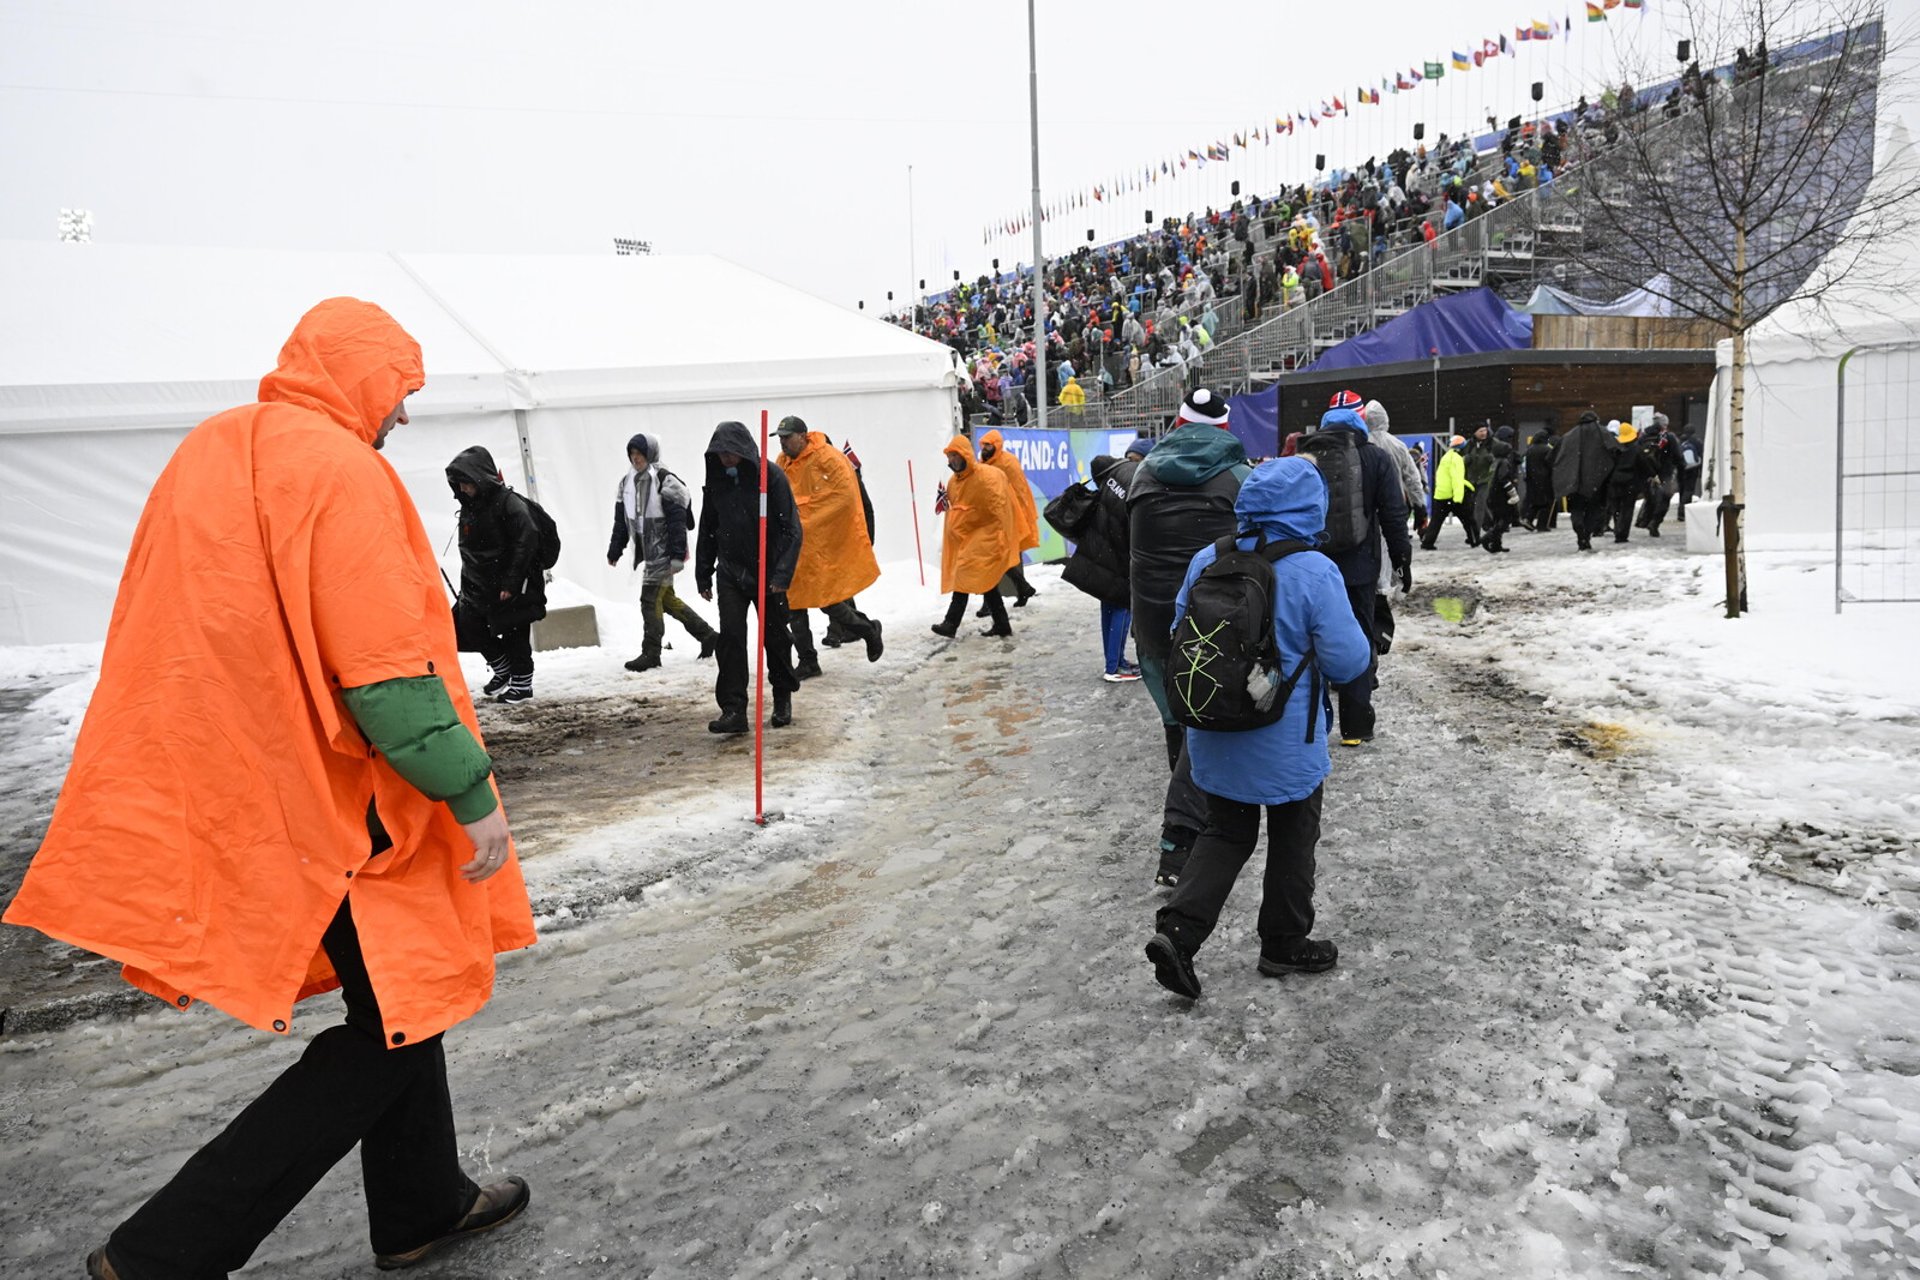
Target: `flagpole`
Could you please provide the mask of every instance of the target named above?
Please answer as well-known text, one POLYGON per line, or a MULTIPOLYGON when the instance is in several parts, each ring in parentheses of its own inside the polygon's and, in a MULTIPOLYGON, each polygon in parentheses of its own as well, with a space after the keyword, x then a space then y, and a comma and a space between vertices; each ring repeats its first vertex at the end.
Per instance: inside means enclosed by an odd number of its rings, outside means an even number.
POLYGON ((1047 425, 1048 386, 1047 381, 1046 307, 1044 277, 1044 251, 1042 237, 1041 192, 1037 92, 1037 44, 1034 0, 1028 0, 1029 51, 1030 59, 1030 112, 1034 269, 1033 276, 1034 336, 1037 373, 1040 381, 1036 398, 1038 406, 1037 426, 1044 431, 1047 425))

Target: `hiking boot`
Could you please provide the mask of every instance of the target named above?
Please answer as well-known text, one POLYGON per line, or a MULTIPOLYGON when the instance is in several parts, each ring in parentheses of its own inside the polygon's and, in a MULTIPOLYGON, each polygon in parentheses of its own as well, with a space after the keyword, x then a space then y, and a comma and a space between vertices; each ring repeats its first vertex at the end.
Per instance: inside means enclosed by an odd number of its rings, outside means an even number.
POLYGON ((496 698, 497 703, 517 703, 533 699, 532 674, 510 676, 508 685, 496 698))
POLYGON ((867 659, 870 663, 878 661, 884 652, 884 647, 882 637, 882 625, 879 620, 873 619, 870 625, 870 631, 865 640, 867 659))
POLYGON ((980 632, 981 636, 994 637, 1010 637, 1014 634, 1010 624, 997 624, 980 632))
POLYGON ((710 633, 699 640, 699 647, 698 660, 705 660, 712 657, 716 649, 719 636, 715 633, 710 633))
POLYGON ((1358 748, 1372 741, 1373 735, 1370 733, 1362 735, 1356 734, 1351 735, 1343 734, 1340 740, 1341 746, 1349 748, 1358 748))
POLYGON ((510 680, 510 672, 504 661, 498 665, 490 665, 492 675, 482 688, 483 696, 494 697, 507 687, 510 680))
POLYGON ((1278 977, 1288 973, 1319 973, 1333 968, 1337 961, 1337 946, 1330 942, 1306 939, 1291 950, 1270 956, 1263 948, 1257 967, 1260 974, 1271 977, 1278 977))
POLYGON ((977 618, 982 618, 989 617, 991 612, 989 606, 983 602, 974 615, 977 618))
POLYGON ((1025 607, 1028 601, 1039 593, 1037 590, 1029 587, 1023 591, 1019 592, 1016 596, 1014 607, 1019 608, 1025 607))
POLYGON ((749 731, 750 726, 744 711, 724 712, 717 718, 709 722, 708 727, 709 732, 717 734, 743 734, 749 731))
POLYGON ((89 1280, 121 1280, 121 1276, 108 1257, 105 1246, 101 1246, 90 1253, 86 1260, 87 1276, 89 1280))
POLYGON ((932 624, 931 629, 934 634, 951 639, 957 635, 958 625, 944 622, 932 624))
POLYGON ((644 653, 623 664, 626 670, 637 673, 661 667, 661 660, 658 654, 650 654, 644 653))
POLYGON ((774 728, 788 727, 792 722, 791 694, 776 690, 773 695, 773 711, 769 721, 770 726, 774 728))
POLYGON ((841 647, 848 642, 847 638, 830 630, 823 637, 821 642, 823 646, 831 648, 841 647))
POLYGON ((461 1240, 490 1231, 506 1224, 523 1212, 530 1202, 530 1190, 526 1181, 516 1176, 481 1189, 468 1213, 447 1233, 413 1250, 396 1254, 375 1254, 375 1266, 382 1270, 402 1269, 414 1266, 461 1240))
POLYGON ((1157 933, 1145 946, 1145 954, 1154 966, 1156 979, 1161 986, 1174 993, 1189 999, 1198 999, 1203 992, 1191 961, 1165 933, 1157 933))
POLYGON ((795 676, 802 681, 820 676, 822 672, 816 655, 802 658, 795 668, 795 676))

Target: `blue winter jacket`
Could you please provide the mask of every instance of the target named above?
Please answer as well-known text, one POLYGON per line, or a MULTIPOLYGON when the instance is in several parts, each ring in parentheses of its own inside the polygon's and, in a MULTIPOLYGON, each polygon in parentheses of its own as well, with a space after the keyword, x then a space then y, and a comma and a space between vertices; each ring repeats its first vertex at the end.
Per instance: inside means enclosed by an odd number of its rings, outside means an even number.
MULTIPOLYGON (((1327 738, 1332 722, 1323 686, 1355 680, 1365 673, 1372 656, 1370 643, 1353 615, 1340 570, 1320 552, 1296 552, 1275 564, 1274 626, 1284 673, 1292 673, 1310 647, 1316 655, 1322 693, 1316 705, 1311 671, 1295 686, 1281 719, 1263 728, 1236 733, 1189 729, 1186 738, 1194 782, 1207 793, 1242 802, 1272 805, 1303 799, 1319 787, 1331 769, 1327 738), (1315 717, 1312 735, 1308 733, 1309 716, 1315 717)), ((1252 530, 1264 532, 1268 540, 1316 541, 1324 527, 1328 492, 1317 468, 1305 458, 1292 457, 1269 461, 1255 469, 1239 490, 1235 505, 1243 535, 1237 545, 1250 550, 1258 542, 1252 530)), ((1185 614, 1192 584, 1218 554, 1210 544, 1195 555, 1176 599, 1174 627, 1185 614)))

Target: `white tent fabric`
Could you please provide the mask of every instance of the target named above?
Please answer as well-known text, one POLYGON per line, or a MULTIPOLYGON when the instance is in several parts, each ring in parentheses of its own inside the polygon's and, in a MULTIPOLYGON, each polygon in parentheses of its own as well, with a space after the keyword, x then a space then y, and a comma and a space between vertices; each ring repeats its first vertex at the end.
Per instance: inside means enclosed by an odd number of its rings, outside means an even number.
MULTIPOLYGON (((666 463, 697 489, 714 423, 796 413, 859 453, 875 508, 881 561, 913 559, 909 457, 932 475, 957 421, 953 357, 945 347, 829 304, 715 258, 320 253, 0 242, 0 465, 8 500, 0 505, 0 644, 89 641, 102 637, 130 537, 150 485, 186 430, 217 411, 250 401, 297 317, 322 297, 351 294, 382 304, 422 343, 428 379, 386 447, 449 564, 455 512, 443 466, 464 446, 485 445, 515 487, 534 490, 560 526, 564 552, 555 572, 593 594, 618 598, 638 590, 628 568, 608 569, 604 552, 627 438, 642 430, 661 439, 666 463), (529 442, 533 476, 523 463, 521 436, 529 442)), ((922 514, 932 532, 929 478, 922 514)))
POLYGON ((1643 287, 1632 290, 1610 301, 1583 298, 1548 284, 1538 284, 1523 310, 1529 314, 1637 317, 1670 317, 1673 313, 1671 280, 1666 274, 1656 276, 1643 287))
MULTIPOLYGON (((1749 545, 1764 549, 1832 548, 1835 535, 1839 361, 1847 353, 1848 404, 1858 413, 1858 396, 1902 379, 1920 347, 1920 222, 1898 237, 1869 246, 1844 283, 1820 298, 1790 302, 1749 331, 1743 412, 1747 509, 1744 523, 1749 545)), ((1711 404, 1708 457, 1715 501, 1730 486, 1731 341, 1721 341, 1711 404)), ((1889 127, 1876 168, 1875 184, 1904 181, 1920 163, 1907 128, 1896 120, 1889 127)), ((1722 549, 1711 520, 1688 521, 1688 549, 1705 553, 1722 549)))

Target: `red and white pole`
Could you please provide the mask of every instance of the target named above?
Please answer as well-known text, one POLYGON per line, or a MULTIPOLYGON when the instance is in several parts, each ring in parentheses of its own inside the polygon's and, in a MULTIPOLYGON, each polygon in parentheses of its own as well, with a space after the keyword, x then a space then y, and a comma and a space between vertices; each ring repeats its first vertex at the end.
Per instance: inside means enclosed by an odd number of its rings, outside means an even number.
POLYGON ((912 515, 916 547, 916 559, 919 569, 920 584, 924 587, 926 583, 925 564, 922 548, 917 506, 917 487, 915 483, 912 459, 908 458, 907 467, 909 472, 910 508, 912 515))
POLYGON ((766 821, 764 807, 765 659, 767 583, 768 451, 768 430, 769 412, 763 408, 761 418, 759 472, 758 545, 757 601, 756 605, 757 633, 755 683, 755 797, 754 822, 763 827, 766 821))

